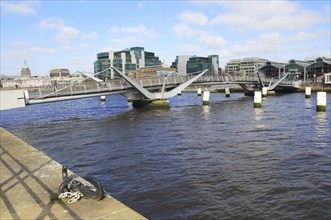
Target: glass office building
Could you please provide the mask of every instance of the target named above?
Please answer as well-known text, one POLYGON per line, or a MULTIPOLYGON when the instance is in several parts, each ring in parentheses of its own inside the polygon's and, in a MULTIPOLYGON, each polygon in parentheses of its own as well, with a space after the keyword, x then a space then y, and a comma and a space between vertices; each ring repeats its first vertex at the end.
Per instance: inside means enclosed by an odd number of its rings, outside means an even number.
POLYGON ((97 54, 97 59, 94 63, 94 72, 98 78, 104 80, 107 78, 113 78, 119 76, 116 72, 111 69, 107 70, 107 69, 113 66, 124 71, 135 70, 140 68, 156 66, 161 66, 161 62, 158 57, 156 57, 154 53, 145 51, 143 47, 132 47, 132 48, 114 52, 115 51, 103 52, 97 54), (99 73, 104 70, 105 72, 99 73))
POLYGON ((178 73, 181 75, 191 74, 195 74, 207 69, 209 70, 209 74, 218 74, 219 66, 219 56, 217 55, 211 55, 207 57, 203 57, 191 56, 192 57, 186 56, 177 56, 175 62, 173 62, 171 66, 172 68, 176 68, 178 73), (187 70, 183 71, 185 70, 180 71, 183 67, 187 70))

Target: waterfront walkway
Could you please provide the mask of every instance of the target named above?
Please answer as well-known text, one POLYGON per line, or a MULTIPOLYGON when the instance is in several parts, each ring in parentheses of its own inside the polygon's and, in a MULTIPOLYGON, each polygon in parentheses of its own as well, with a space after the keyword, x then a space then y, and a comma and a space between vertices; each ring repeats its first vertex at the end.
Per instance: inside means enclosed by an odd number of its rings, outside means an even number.
POLYGON ((11 219, 147 219, 115 199, 108 195, 103 200, 99 201, 89 200, 84 198, 75 203, 67 204, 57 199, 59 186, 62 182, 62 165, 47 156, 41 151, 27 144, 27 143, 0 127, 0 153, 1 157, 0 162, 0 190, 1 194, 0 207, 0 220, 11 219))

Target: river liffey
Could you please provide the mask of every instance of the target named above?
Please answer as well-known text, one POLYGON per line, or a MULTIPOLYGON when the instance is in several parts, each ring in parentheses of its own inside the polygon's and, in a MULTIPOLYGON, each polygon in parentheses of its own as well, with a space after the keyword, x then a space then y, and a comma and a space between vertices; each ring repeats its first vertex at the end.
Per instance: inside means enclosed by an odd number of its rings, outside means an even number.
POLYGON ((2 111, 0 125, 59 162, 66 165, 80 176, 91 176, 98 179, 110 194, 149 219, 331 219, 331 94, 327 95, 327 112, 316 113, 316 93, 309 99, 305 99, 304 93, 296 93, 272 96, 263 99, 261 109, 253 109, 253 97, 246 97, 241 93, 233 93, 229 99, 220 93, 211 93, 210 106, 202 106, 202 98, 193 93, 184 93, 180 96, 170 99, 171 109, 154 110, 134 109, 122 96, 108 96, 105 104, 100 103, 100 98, 94 98, 29 106, 24 108, 2 111))

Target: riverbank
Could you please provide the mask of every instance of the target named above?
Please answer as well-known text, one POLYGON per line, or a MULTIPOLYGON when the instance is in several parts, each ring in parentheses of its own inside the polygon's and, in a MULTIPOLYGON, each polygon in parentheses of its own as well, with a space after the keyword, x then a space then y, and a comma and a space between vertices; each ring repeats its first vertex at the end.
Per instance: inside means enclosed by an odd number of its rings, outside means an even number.
MULTIPOLYGON (((1 193, 0 208, 1 206, 0 219, 43 219, 47 218, 52 219, 147 219, 141 215, 107 194, 104 199, 99 201, 84 199, 84 197, 76 203, 65 203, 58 199, 58 187, 63 182, 62 177, 62 165, 50 158, 41 151, 33 147, 4 129, 0 127, 1 178, 0 176, 1 193)), ((73 174, 70 170, 68 174, 73 174)))

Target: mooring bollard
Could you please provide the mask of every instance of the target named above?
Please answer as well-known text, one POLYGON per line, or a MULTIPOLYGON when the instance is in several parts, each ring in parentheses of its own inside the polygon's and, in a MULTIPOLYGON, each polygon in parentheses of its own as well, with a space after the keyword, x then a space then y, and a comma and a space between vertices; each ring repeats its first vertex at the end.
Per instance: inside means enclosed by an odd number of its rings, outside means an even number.
POLYGON ((268 91, 267 87, 263 87, 262 90, 262 97, 267 97, 268 91))
POLYGON ((210 91, 207 90, 203 92, 203 105, 209 105, 209 103, 210 91))
POLYGON ((227 87, 225 89, 225 97, 230 97, 230 89, 231 88, 227 87))
POLYGON ((311 98, 311 87, 305 87, 305 98, 311 98))
POLYGON ((261 108, 262 96, 261 91, 255 91, 254 94, 254 108, 261 108))
POLYGON ((105 102, 106 100, 106 96, 100 96, 100 98, 101 102, 105 102))
POLYGON ((319 112, 325 112, 326 110, 327 101, 326 92, 317 92, 317 99, 316 110, 319 112))
POLYGON ((198 88, 197 91, 197 95, 200 96, 201 96, 201 88, 198 88))

